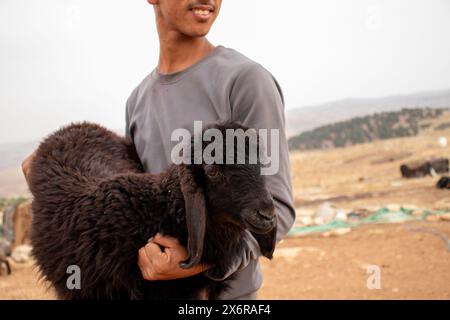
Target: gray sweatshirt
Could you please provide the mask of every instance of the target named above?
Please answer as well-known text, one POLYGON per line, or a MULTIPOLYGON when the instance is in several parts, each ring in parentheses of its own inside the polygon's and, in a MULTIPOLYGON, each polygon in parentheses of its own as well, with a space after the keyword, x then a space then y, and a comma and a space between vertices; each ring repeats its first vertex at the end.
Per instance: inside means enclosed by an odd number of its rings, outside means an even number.
MULTIPOLYGON (((204 126, 213 123, 225 121, 237 121, 248 127, 259 129, 279 129, 280 136, 279 165, 278 174, 266 176, 269 189, 274 199, 278 221, 277 240, 281 240, 287 233, 293 224, 295 217, 293 202, 288 149, 285 134, 284 104, 282 92, 274 77, 260 65, 234 50, 219 45, 206 57, 192 66, 180 72, 169 74, 160 74, 156 69, 142 81, 140 85, 133 91, 127 102, 126 115, 126 135, 134 141, 139 156, 147 172, 156 173, 161 172, 171 164, 171 150, 177 143, 170 140, 174 129, 183 128, 193 132, 194 121, 202 121, 204 126)), ((249 232, 247 238, 248 247, 244 255, 236 258, 235 263, 224 278, 236 272, 236 277, 230 284, 231 288, 220 298, 225 299, 237 299, 251 295, 261 287, 262 275, 258 260, 261 254, 258 243, 249 232)), ((207 273, 213 280, 224 280, 215 277, 207 273)))

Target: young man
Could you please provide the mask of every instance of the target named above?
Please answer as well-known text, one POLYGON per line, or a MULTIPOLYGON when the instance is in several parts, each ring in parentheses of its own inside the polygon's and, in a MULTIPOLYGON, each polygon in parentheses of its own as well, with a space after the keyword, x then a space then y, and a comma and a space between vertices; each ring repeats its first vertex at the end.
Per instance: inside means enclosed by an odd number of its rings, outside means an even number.
MULTIPOLYGON (((278 174, 267 177, 268 186, 275 201, 278 220, 278 240, 285 236, 293 223, 295 215, 291 189, 290 170, 287 145, 285 135, 283 98, 281 90, 274 78, 264 68, 235 51, 221 46, 215 47, 205 38, 219 13, 222 0, 147 0, 154 8, 160 44, 160 56, 158 66, 132 93, 127 103, 126 121, 127 125, 127 134, 133 140, 146 171, 155 173, 164 170, 171 162, 170 156, 173 145, 171 134, 175 129, 186 128, 192 132, 194 121, 202 121, 205 125, 216 122, 229 120, 238 122, 255 129, 279 129, 280 135, 279 148, 280 161, 278 174)), ((213 268, 208 270, 200 265, 188 270, 181 269, 178 264, 187 257, 186 250, 174 239, 158 235, 139 251, 139 264, 144 278, 150 281, 157 280, 167 280, 186 277, 203 272, 212 279, 221 280, 235 273, 235 278, 231 283, 231 288, 221 299, 254 299, 263 279, 258 262, 260 251, 257 242, 249 233, 246 254, 236 259, 233 268, 219 278, 215 275, 213 268)))
MULTIPOLYGON (((279 173, 267 177, 268 187, 274 199, 278 221, 277 241, 282 240, 294 222, 295 212, 293 206, 288 149, 285 134, 283 97, 281 90, 274 78, 261 66, 235 51, 221 46, 215 47, 205 38, 219 13, 222 0, 147 0, 154 8, 160 44, 160 56, 158 66, 132 93, 127 102, 126 115, 126 133, 134 142, 140 158, 147 172, 157 173, 164 170, 171 162, 171 152, 174 144, 171 140, 172 133, 175 129, 184 128, 193 131, 194 121, 201 121, 205 125, 225 121, 235 121, 256 129, 278 129, 280 137, 279 146, 279 173)), ((199 265, 187 270, 179 268, 179 263, 187 258, 186 250, 173 238, 156 235, 145 247, 140 249, 138 263, 144 278, 149 281, 161 281, 187 277, 203 272, 213 280, 223 280, 234 274, 234 278, 230 283, 230 290, 223 295, 221 299, 254 299, 263 281, 258 259, 261 254, 257 241, 248 233, 247 249, 243 257, 237 257, 232 268, 224 275, 216 275, 213 268, 199 265)), ((32 156, 23 163, 23 169, 26 177, 32 156)))

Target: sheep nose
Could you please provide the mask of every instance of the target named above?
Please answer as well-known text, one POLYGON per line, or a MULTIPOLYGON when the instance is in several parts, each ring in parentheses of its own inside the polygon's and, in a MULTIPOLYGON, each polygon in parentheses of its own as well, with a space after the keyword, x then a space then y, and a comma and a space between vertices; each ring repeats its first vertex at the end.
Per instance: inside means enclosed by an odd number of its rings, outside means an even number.
POLYGON ((273 211, 274 210, 268 209, 260 209, 262 210, 257 210, 257 214, 262 218, 266 220, 272 220, 274 216, 273 211))

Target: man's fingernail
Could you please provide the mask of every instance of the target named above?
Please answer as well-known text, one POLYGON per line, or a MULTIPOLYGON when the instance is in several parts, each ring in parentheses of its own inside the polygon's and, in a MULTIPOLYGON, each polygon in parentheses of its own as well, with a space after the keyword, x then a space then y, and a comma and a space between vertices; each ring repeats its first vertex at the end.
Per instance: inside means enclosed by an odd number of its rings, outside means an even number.
POLYGON ((148 239, 147 243, 151 242, 154 238, 155 237, 152 237, 148 239))

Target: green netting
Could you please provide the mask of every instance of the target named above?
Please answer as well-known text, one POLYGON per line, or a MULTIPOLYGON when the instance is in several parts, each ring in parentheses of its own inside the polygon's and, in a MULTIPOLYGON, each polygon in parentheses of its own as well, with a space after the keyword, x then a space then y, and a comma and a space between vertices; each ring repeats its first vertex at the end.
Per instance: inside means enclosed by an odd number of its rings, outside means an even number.
POLYGON ((430 215, 440 215, 449 213, 449 211, 441 210, 434 211, 430 210, 424 210, 422 216, 424 218, 425 218, 430 215))
POLYGON ((408 209, 402 208, 398 211, 391 211, 386 208, 382 208, 373 214, 361 220, 359 224, 380 223, 395 223, 422 219, 419 217, 412 215, 412 210, 408 209))
POLYGON ((296 227, 292 228, 288 234, 289 235, 296 235, 306 233, 320 233, 329 231, 334 229, 347 228, 351 225, 350 224, 344 221, 340 220, 333 220, 328 223, 320 225, 310 226, 300 227, 296 227))
POLYGON ((380 208, 379 210, 367 217, 355 222, 348 222, 341 220, 333 220, 325 224, 321 225, 297 227, 292 228, 288 234, 288 236, 295 236, 313 233, 321 233, 343 228, 352 228, 366 224, 374 224, 397 223, 411 221, 421 220, 425 218, 429 215, 437 215, 449 213, 448 211, 440 210, 436 211, 428 210, 424 210, 421 216, 412 215, 413 209, 402 208, 398 211, 391 211, 386 208, 380 208))

